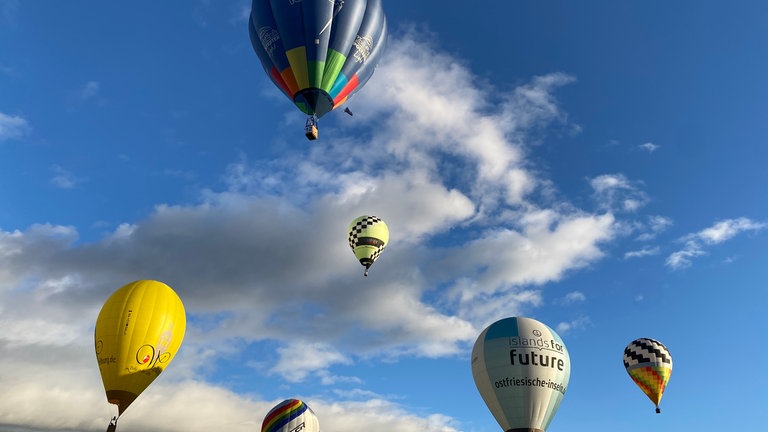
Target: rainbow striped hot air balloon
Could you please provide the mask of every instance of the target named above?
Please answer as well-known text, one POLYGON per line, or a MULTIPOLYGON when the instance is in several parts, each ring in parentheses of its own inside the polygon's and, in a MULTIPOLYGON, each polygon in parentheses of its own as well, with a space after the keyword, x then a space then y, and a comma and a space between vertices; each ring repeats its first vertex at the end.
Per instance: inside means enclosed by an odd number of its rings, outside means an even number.
POLYGON ((656 413, 660 413, 659 404, 671 375, 672 371, 672 358, 667 348, 661 342, 647 338, 641 338, 633 341, 625 348, 623 356, 623 363, 628 373, 637 386, 641 389, 656 406, 656 413))
POLYGON ((263 421, 262 425, 261 432, 319 432, 320 428, 318 419, 312 410, 305 402, 297 399, 287 399, 274 407, 268 412, 263 421))

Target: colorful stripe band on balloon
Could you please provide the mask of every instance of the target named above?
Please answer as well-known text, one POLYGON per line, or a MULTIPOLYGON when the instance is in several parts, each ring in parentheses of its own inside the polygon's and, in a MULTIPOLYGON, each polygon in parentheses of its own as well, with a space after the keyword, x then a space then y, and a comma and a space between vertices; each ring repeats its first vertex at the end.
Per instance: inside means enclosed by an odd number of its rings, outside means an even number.
POLYGON ((287 423, 304 413, 309 408, 306 404, 300 400, 293 399, 289 399, 274 408, 267 415, 263 422, 261 432, 276 432, 287 423))

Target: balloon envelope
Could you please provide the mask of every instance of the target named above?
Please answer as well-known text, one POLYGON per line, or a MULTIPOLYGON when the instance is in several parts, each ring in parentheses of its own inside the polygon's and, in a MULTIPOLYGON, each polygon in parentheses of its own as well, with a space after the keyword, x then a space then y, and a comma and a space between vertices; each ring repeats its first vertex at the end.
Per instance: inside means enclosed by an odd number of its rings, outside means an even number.
POLYGON ((263 432, 320 432, 319 422, 316 416, 309 406, 301 400, 295 399, 288 399, 274 406, 264 418, 261 430, 263 432))
POLYGON ((568 352, 561 338, 549 327, 534 319, 522 317, 511 317, 494 322, 482 332, 475 343, 472 353, 472 372, 475 383, 488 408, 504 431, 545 431, 552 420, 567 389, 570 373, 570 362, 568 352))
POLYGON ((660 412, 659 404, 672 373, 672 357, 667 348, 659 341, 647 338, 639 338, 630 343, 624 350, 623 362, 627 372, 635 383, 648 397, 656 406, 656 412, 660 412))
POLYGON ((362 265, 366 267, 366 276, 369 267, 373 264, 383 251, 389 240, 389 231, 387 226, 382 219, 374 216, 363 215, 353 220, 350 225, 348 231, 348 242, 356 257, 362 265))
POLYGON ((249 33, 252 46, 272 82, 306 114, 320 117, 343 103, 366 83, 373 73, 384 46, 387 34, 385 17, 380 0, 348 0, 340 1, 318 0, 253 0, 249 23, 249 33))
POLYGON ((171 361, 178 351, 185 333, 186 319, 184 307, 179 297, 170 287, 161 282, 150 280, 140 280, 128 284, 115 291, 106 301, 97 318, 94 335, 96 355, 108 402, 117 405, 120 415, 146 389, 171 361))

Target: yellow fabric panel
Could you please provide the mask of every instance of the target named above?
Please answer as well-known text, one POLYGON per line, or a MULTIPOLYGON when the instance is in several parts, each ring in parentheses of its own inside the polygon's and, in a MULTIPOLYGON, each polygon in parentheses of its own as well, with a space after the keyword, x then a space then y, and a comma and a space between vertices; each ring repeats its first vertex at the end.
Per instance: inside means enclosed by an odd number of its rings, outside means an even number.
POLYGON ((309 88, 308 66, 307 64, 306 49, 304 46, 300 46, 287 51, 286 54, 290 65, 295 77, 299 90, 309 88))

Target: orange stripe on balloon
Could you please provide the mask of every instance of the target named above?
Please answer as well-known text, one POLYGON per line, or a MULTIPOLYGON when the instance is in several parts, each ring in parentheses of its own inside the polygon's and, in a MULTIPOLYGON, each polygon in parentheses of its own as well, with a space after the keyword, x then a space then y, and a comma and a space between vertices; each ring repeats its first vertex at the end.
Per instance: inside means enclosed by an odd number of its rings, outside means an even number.
POLYGON ((334 109, 341 105, 345 103, 347 99, 347 97, 342 98, 344 99, 339 100, 338 97, 334 100, 334 104, 333 109, 334 109))
POLYGON ((281 75, 277 69, 273 66, 270 71, 270 76, 272 77, 273 81, 288 97, 292 97, 292 92, 291 94, 288 86, 281 75))
POLYGON ((292 69, 289 67, 280 72, 280 74, 284 82, 285 82, 288 89, 288 93, 292 99, 295 94, 299 92, 299 87, 293 72, 292 69))

